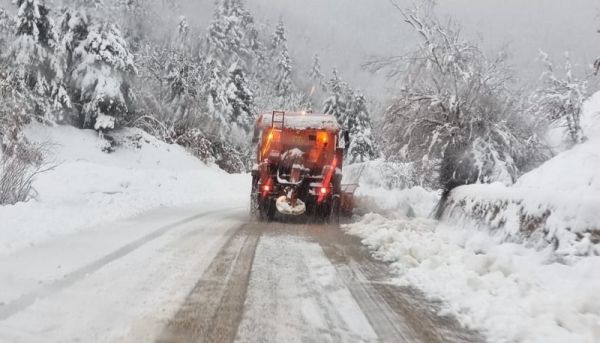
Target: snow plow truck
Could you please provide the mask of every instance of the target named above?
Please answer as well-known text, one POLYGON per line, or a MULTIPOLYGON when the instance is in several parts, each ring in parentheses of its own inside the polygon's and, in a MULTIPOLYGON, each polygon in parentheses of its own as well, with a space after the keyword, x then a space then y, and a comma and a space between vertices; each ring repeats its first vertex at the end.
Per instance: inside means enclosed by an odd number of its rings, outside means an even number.
POLYGON ((260 220, 272 220, 277 212, 286 216, 305 216, 332 221, 339 221, 340 214, 349 214, 352 210, 352 194, 357 187, 350 185, 341 185, 344 150, 344 145, 349 142, 347 135, 341 129, 334 116, 301 112, 275 112, 258 116, 252 142, 256 145, 256 162, 252 171, 251 212, 260 220))

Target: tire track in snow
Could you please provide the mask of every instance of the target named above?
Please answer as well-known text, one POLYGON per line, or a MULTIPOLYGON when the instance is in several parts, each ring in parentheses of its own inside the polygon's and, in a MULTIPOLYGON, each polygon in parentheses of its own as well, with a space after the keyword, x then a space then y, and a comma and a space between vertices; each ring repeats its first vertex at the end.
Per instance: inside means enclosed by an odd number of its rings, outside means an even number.
POLYGON ((403 342, 410 343, 414 342, 433 343, 453 342, 460 343, 485 342, 483 338, 476 332, 463 328, 455 318, 438 315, 439 304, 427 299, 419 292, 411 288, 395 286, 388 281, 390 277, 387 265, 374 260, 356 237, 350 237, 338 229, 331 231, 326 235, 316 237, 328 257, 336 267, 339 274, 364 312, 378 336, 380 341, 387 342, 403 342))
POLYGON ((256 228, 250 229, 251 225, 243 225, 224 246, 187 297, 184 303, 174 317, 167 325, 157 341, 161 343, 180 342, 230 342, 234 340, 242 315, 255 253, 262 231, 256 228))
POLYGON ((204 212, 162 227, 144 236, 129 243, 97 260, 86 265, 72 272, 67 274, 62 278, 40 287, 32 292, 23 295, 15 300, 0 306, 0 321, 4 320, 24 310, 39 300, 44 299, 53 294, 74 284, 105 266, 115 261, 124 257, 152 241, 164 235, 168 232, 181 226, 205 217, 216 214, 233 210, 238 208, 229 208, 204 212))

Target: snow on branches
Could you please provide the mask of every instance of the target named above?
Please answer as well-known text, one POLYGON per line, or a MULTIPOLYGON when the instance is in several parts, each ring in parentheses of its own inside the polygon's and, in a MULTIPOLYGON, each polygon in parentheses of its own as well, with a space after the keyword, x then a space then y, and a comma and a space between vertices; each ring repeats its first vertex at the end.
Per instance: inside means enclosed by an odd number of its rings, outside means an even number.
POLYGON ((331 94, 325 101, 323 112, 335 116, 342 128, 348 132, 350 140, 348 150, 346 153, 347 161, 349 164, 368 161, 377 158, 376 145, 372 136, 372 127, 369 113, 367 107, 367 101, 363 94, 359 91, 355 91, 345 82, 341 80, 336 69, 334 69, 332 78, 329 82, 329 86, 331 94))
MULTIPOLYGON (((411 54, 374 61, 366 66, 373 70, 388 70, 388 76, 400 82, 401 87, 397 92, 396 98, 386 110, 383 127, 387 158, 419 164, 426 170, 431 170, 433 166, 441 166, 440 182, 444 187, 450 183, 490 182, 497 181, 512 183, 518 175, 524 157, 533 144, 529 141, 533 134, 522 128, 523 120, 516 120, 518 111, 514 95, 507 88, 512 76, 510 70, 506 67, 503 53, 492 59, 483 53, 477 45, 462 39, 459 28, 452 23, 443 26, 434 15, 430 4, 407 9, 398 8, 404 20, 416 33, 420 40, 419 47, 411 54), (461 180, 453 180, 459 167, 465 169, 465 177, 461 180)), ((435 185, 435 180, 419 180, 419 184, 435 185)))
POLYGON ((587 97, 587 81, 576 78, 573 74, 573 69, 568 54, 566 54, 566 60, 561 75, 546 53, 540 52, 542 62, 546 69, 542 76, 543 85, 536 93, 534 97, 535 106, 535 114, 539 117, 557 126, 564 127, 571 143, 576 144, 580 143, 585 139, 581 123, 581 116, 584 102, 587 97))
POLYGON ((137 73, 137 69, 134 63, 133 55, 129 52, 127 44, 115 24, 101 23, 92 26, 85 40, 80 43, 74 51, 74 69, 72 75, 74 85, 79 93, 78 101, 82 108, 80 117, 82 128, 93 128, 97 130, 109 130, 114 128, 117 119, 122 117, 129 112, 133 102, 134 96, 128 81, 128 77, 137 73))
POLYGON ((8 66, 7 78, 16 91, 23 93, 28 92, 31 97, 30 101, 35 102, 35 114, 47 121, 61 120, 62 109, 71 107, 70 100, 64 85, 61 56, 58 50, 58 35, 55 28, 54 23, 50 17, 50 10, 43 0, 16 0, 17 14, 14 22, 15 38, 8 50, 7 54, 3 57, 7 62, 8 66))

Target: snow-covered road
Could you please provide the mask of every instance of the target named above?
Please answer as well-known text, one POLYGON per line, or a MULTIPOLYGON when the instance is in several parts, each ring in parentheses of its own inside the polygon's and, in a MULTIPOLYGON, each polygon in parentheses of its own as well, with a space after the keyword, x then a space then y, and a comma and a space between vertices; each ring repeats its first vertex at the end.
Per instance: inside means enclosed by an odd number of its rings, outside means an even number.
POLYGON ((0 258, 0 342, 83 342, 146 341, 151 340, 164 322, 174 313, 200 275, 228 239, 246 218, 244 209, 227 209, 204 212, 194 208, 156 210, 135 218, 115 223, 109 227, 59 239, 0 258))
POLYGON ((415 291, 388 284, 387 267, 374 261, 356 239, 342 233, 337 227, 288 223, 258 223, 249 221, 245 208, 227 208, 204 212, 195 208, 158 209, 135 218, 117 222, 100 230, 92 230, 39 245, 0 258, 0 342, 143 342, 152 341, 261 342, 386 341, 406 342, 479 341, 479 336, 463 329, 451 318, 436 316, 436 305, 428 302, 415 291))

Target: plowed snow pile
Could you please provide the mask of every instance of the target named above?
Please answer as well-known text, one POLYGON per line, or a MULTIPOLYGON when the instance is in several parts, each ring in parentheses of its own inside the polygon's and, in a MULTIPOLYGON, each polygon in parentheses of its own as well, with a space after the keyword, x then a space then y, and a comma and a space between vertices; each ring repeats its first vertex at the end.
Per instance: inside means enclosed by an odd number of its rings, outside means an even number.
MULTIPOLYGON (((443 313, 455 314, 463 324, 482 331, 491 342, 538 342, 542 343, 583 342, 600 343, 600 258, 590 230, 600 229, 600 192, 600 105, 600 94, 596 94, 586 105, 584 126, 588 141, 560 154, 537 169, 524 176, 512 188, 501 185, 476 185, 458 189, 458 198, 466 201, 467 214, 451 217, 449 223, 441 223, 420 217, 412 218, 368 213, 360 222, 344 227, 348 232, 363 238, 363 242, 373 250, 376 257, 390 263, 395 276, 394 282, 419 288, 429 296, 443 301, 443 313), (509 203, 508 207, 479 219, 467 218, 477 212, 485 202, 509 203), (542 228, 539 234, 524 235, 522 231, 525 216, 533 213, 532 228, 542 228), (542 225, 536 219, 535 214, 544 214, 542 225)), ((414 204, 409 203, 398 207, 405 208, 414 204)))
POLYGON ((126 129, 113 135, 119 144, 115 152, 109 154, 101 151, 103 142, 94 131, 82 130, 67 126, 49 127, 34 124, 27 128, 26 136, 32 141, 49 143, 52 147, 50 158, 57 167, 39 176, 34 185, 37 195, 34 200, 10 206, 0 206, 0 254, 8 254, 14 251, 46 240, 92 228, 119 219, 133 216, 157 207, 193 204, 205 209, 230 204, 234 205, 244 204, 247 196, 239 189, 246 189, 249 182, 246 175, 229 175, 214 166, 207 166, 178 146, 165 144, 140 130, 126 129))

